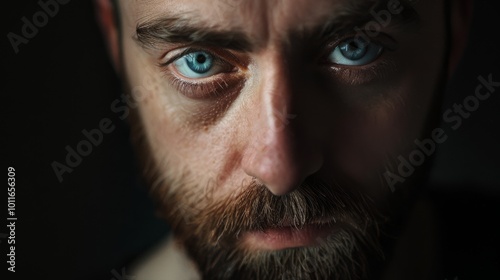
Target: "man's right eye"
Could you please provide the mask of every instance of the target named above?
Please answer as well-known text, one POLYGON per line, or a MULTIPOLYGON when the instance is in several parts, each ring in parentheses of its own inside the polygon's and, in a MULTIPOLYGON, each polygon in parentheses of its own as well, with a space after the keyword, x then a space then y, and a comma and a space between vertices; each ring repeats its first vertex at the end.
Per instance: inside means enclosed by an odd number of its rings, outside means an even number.
POLYGON ((194 79, 199 78, 203 78, 215 75, 224 71, 225 70, 224 63, 209 53, 204 51, 195 51, 190 53, 186 54, 174 61, 174 66, 179 73, 185 77, 194 79))
POLYGON ((220 97, 232 94, 237 86, 241 84, 244 76, 239 70, 244 68, 237 57, 228 51, 222 50, 210 50, 198 48, 188 48, 172 51, 172 54, 167 54, 162 58, 167 61, 158 65, 162 71, 164 71, 172 86, 174 86, 179 92, 192 99, 210 99, 214 97, 220 97))

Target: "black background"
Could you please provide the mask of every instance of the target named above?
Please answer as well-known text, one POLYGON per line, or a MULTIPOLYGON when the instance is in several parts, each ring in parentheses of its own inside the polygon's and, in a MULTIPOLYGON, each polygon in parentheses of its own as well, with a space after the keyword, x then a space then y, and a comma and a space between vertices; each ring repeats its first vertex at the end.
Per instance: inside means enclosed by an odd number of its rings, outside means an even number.
MULTIPOLYGON (((91 1, 73 1, 61 6, 59 12, 26 44, 19 45, 19 53, 15 53, 7 37, 8 32, 21 33, 22 17, 32 18, 33 14, 41 10, 36 1, 20 1, 2 6, 2 75, 1 94, 2 114, 1 123, 3 144, 1 151, 2 167, 6 177, 8 165, 16 168, 16 274, 8 273, 6 264, 7 244, 6 239, 0 239, 0 272, 10 277, 4 279, 21 279, 28 275, 43 279, 118 279, 114 273, 121 274, 125 264, 161 240, 168 232, 168 227, 154 216, 154 208, 141 184, 128 139, 129 132, 125 122, 110 110, 111 103, 122 94, 118 80, 110 64, 95 20, 91 1), (63 175, 63 183, 59 182, 51 166, 52 161, 65 162, 67 144, 75 149, 78 142, 85 139, 81 131, 97 128, 103 118, 110 118, 116 127, 112 133, 104 135, 103 142, 92 151, 72 173, 63 175)), ((450 139, 439 147, 430 183, 441 193, 471 192, 480 196, 498 198, 500 191, 500 90, 498 90, 456 131, 448 131, 450 139)), ((493 1, 476 1, 475 16, 470 43, 465 56, 445 95, 443 109, 450 108, 452 103, 461 103, 465 97, 474 93, 478 76, 493 73, 493 80, 500 81, 500 55, 499 28, 500 2, 493 1)), ((484 217, 468 217, 493 224, 497 223, 488 212, 484 217)), ((4 214, 2 214, 0 233, 6 233, 4 214)), ((6 201, 6 184, 0 194, 1 201, 6 201)), ((470 272, 458 279, 473 279, 470 272)), ((7 203, 1 203, 1 213, 6 212, 7 203)), ((498 262, 498 252, 490 256, 498 262)), ((473 271, 481 272, 480 264, 473 271)), ((490 212, 499 208, 484 208, 490 212)), ((466 213, 470 213, 469 209, 460 209, 466 213)))

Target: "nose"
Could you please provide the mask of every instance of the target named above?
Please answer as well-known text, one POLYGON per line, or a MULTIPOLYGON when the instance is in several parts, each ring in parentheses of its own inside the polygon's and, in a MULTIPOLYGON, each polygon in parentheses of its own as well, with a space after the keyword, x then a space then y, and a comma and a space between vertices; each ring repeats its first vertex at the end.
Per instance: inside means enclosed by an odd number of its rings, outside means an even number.
POLYGON ((249 112, 255 112, 250 122, 250 133, 246 140, 247 144, 241 162, 244 172, 253 177, 263 184, 275 195, 283 195, 293 191, 308 177, 320 169, 322 160, 319 150, 319 143, 314 143, 312 135, 307 135, 308 116, 300 116, 301 110, 295 99, 301 93, 299 87, 294 87, 290 73, 286 69, 285 61, 278 56, 272 59, 266 59, 265 65, 260 65, 261 74, 249 103, 249 112))

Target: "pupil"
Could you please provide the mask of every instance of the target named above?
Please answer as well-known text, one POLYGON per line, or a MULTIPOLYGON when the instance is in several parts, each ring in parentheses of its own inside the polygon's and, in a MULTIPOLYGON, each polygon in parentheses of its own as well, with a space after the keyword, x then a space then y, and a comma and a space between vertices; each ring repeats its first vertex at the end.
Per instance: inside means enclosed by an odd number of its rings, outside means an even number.
POLYGON ((202 54, 198 54, 196 58, 196 62, 201 63, 205 63, 206 61, 206 57, 202 54))
POLYGON ((362 58, 367 52, 368 50, 367 45, 364 41, 358 40, 352 40, 348 42, 347 42, 341 47, 341 51, 343 55, 347 58, 351 60, 358 60, 362 58))
POLYGON ((353 41, 354 42, 350 42, 349 45, 349 49, 352 51, 356 51, 360 48, 358 43, 353 41))

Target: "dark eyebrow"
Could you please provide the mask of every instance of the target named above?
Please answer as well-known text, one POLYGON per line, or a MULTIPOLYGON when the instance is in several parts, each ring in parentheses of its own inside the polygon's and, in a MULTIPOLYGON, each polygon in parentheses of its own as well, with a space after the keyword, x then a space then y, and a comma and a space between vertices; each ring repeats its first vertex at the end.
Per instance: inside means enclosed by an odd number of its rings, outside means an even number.
MULTIPOLYGON (((137 24, 136 31, 134 38, 143 48, 149 49, 153 49, 166 43, 198 44, 205 46, 211 46, 225 48, 243 52, 247 52, 259 47, 259 42, 253 42, 249 36, 242 31, 236 30, 227 30, 201 23, 194 22, 192 16, 182 15, 177 16, 166 16, 161 18, 150 20, 137 24)), ((390 0, 364 0, 352 1, 346 1, 346 6, 323 24, 315 30, 305 31, 311 35, 312 39, 317 41, 326 38, 330 38, 346 32, 353 32, 356 27, 363 29, 367 23, 376 20, 370 11, 378 12, 383 10, 387 10, 387 4, 390 0)), ((419 0, 398 0, 403 8, 402 12, 398 14, 391 14, 391 19, 388 26, 396 29, 414 27, 418 25, 419 18, 413 6, 419 0)))
POLYGON ((361 31, 367 35, 365 28, 370 28, 370 22, 380 25, 377 20, 371 12, 377 13, 383 11, 388 12, 391 16, 386 27, 382 26, 380 31, 387 29, 402 31, 410 31, 418 27, 420 22, 420 18, 413 6, 420 0, 400 0, 399 2, 402 9, 400 13, 396 14, 390 13, 387 8, 387 4, 390 0, 376 0, 374 1, 349 1, 349 4, 344 13, 342 13, 328 21, 312 35, 312 40, 319 40, 327 38, 338 37, 346 33, 351 33, 361 31))
POLYGON ((250 39, 245 33, 238 31, 220 31, 216 28, 195 24, 189 19, 177 17, 165 17, 136 25, 136 34, 134 38, 143 48, 153 48, 165 43, 195 43, 202 44, 206 46, 214 46, 241 51, 250 51, 253 47, 250 39))

